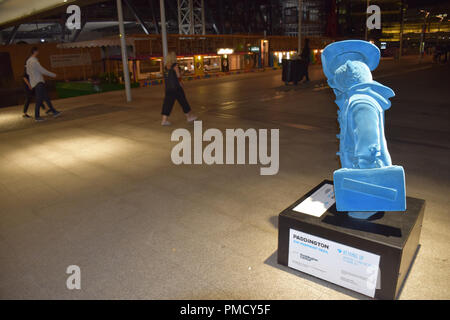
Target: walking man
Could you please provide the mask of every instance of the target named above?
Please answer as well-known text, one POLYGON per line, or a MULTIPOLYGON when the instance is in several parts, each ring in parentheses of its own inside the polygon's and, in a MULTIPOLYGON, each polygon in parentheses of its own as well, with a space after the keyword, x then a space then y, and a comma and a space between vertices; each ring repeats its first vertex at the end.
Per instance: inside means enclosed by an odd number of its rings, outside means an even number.
MULTIPOLYGON (((26 66, 24 69, 23 79, 24 85, 25 98, 23 110, 23 117, 26 118, 31 118, 27 113, 29 105, 34 95, 34 91, 30 83, 30 79, 26 71, 26 66)), ((45 107, 43 103, 42 108, 44 111, 45 107)), ((47 113, 51 112, 50 108, 47 112, 47 113)))
POLYGON ((46 75, 52 77, 56 77, 56 74, 52 73, 41 66, 37 58, 39 52, 37 48, 33 46, 30 57, 26 63, 26 72, 28 75, 31 88, 35 90, 36 99, 35 110, 35 121, 40 122, 45 120, 40 117, 40 109, 44 101, 45 101, 49 108, 49 111, 52 112, 54 117, 60 116, 60 112, 54 109, 47 92, 43 75, 46 75))
POLYGON ((23 78, 24 83, 25 99, 23 110, 23 117, 26 118, 31 118, 27 113, 29 105, 33 96, 33 90, 30 83, 30 79, 26 71, 26 66, 25 68, 23 78))

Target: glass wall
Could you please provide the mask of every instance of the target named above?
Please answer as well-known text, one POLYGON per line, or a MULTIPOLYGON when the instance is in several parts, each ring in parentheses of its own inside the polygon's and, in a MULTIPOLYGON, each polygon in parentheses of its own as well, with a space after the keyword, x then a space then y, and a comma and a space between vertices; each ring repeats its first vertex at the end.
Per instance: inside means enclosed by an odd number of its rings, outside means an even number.
POLYGON ((177 60, 180 70, 183 75, 190 75, 195 73, 194 57, 178 57, 177 60))
POLYGON ((221 70, 221 60, 220 56, 204 56, 203 58, 204 72, 220 72, 221 70))

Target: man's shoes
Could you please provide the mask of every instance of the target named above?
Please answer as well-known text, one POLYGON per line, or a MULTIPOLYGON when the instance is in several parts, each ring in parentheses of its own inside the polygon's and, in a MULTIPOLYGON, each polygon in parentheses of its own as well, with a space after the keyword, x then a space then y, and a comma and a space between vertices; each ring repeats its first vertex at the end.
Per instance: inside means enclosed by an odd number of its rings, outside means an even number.
POLYGON ((27 114, 25 112, 23 115, 23 118, 30 118, 32 117, 27 114))
POLYGON ((44 118, 40 117, 36 118, 35 117, 35 122, 43 122, 46 120, 44 118))
POLYGON ((169 126, 172 124, 170 122, 166 120, 167 121, 162 121, 161 124, 163 126, 169 126))
POLYGON ((61 114, 61 112, 57 111, 56 110, 53 114, 54 119, 55 118, 60 116, 61 114))

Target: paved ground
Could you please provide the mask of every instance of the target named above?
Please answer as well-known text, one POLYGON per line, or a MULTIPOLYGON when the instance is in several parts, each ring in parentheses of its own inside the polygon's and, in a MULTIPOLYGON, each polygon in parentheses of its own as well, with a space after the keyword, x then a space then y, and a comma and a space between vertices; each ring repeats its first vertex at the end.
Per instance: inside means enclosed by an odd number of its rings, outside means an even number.
MULTIPOLYGON (((55 105, 64 112, 62 117, 40 124, 21 119, 19 107, 0 109, 0 298, 33 298, 94 299, 99 298, 198 299, 202 298, 263 299, 330 299, 365 298, 347 290, 278 265, 276 261, 278 213, 332 173, 338 166, 336 108, 332 91, 323 84, 320 69, 312 70, 313 83, 295 88, 282 86, 279 71, 195 81, 186 84, 187 97, 203 121, 203 128, 280 128, 280 172, 274 176, 259 176, 259 166, 191 165, 174 166, 170 159, 172 130, 178 127, 193 128, 185 122, 178 106, 174 110, 171 128, 161 128, 159 114, 163 94, 161 86, 133 90, 133 103, 125 104, 122 91, 55 101, 55 105), (65 269, 70 265, 81 266, 83 290, 67 291, 65 269)), ((392 61, 384 61, 376 78, 396 91, 392 109, 387 112, 387 135, 393 162, 404 165, 407 175, 408 195, 427 199, 427 205, 420 250, 400 299, 450 299, 449 170, 449 67, 437 67, 408 60, 400 66, 392 61)))

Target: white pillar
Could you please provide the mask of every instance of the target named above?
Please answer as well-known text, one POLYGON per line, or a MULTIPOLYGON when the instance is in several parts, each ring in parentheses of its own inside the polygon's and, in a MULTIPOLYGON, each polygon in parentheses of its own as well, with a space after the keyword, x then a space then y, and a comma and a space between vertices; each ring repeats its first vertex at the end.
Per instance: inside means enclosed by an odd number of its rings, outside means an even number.
POLYGON ((302 0, 299 0, 298 3, 298 52, 299 56, 301 54, 302 46, 302 27, 301 29, 302 21, 303 12, 302 7, 302 0))
POLYGON ((124 76, 126 96, 127 102, 129 102, 132 100, 131 95, 130 79, 129 75, 128 60, 126 43, 124 26, 122 6, 122 0, 117 0, 117 5, 119 28, 120 35, 121 51, 123 67, 123 76, 124 76))
POLYGON ((160 0, 160 5, 161 25, 161 30, 162 40, 163 54, 164 60, 165 60, 168 54, 167 34, 166 24, 165 9, 164 0, 160 0))

